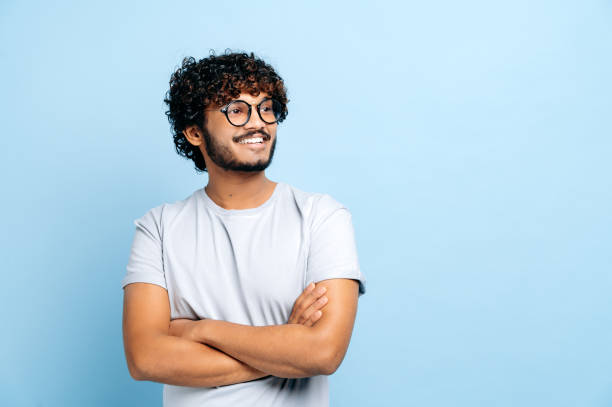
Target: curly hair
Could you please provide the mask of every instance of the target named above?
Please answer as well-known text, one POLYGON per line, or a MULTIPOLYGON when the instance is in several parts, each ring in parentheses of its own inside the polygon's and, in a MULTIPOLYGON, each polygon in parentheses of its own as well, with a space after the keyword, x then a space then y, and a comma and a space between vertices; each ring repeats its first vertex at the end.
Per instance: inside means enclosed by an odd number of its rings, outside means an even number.
POLYGON ((206 165, 202 154, 198 147, 191 144, 183 134, 183 130, 190 125, 196 125, 204 129, 205 118, 204 109, 211 106, 220 107, 237 98, 243 91, 257 97, 261 92, 266 92, 269 96, 281 102, 283 109, 278 122, 282 122, 286 118, 288 111, 286 106, 288 102, 284 82, 271 66, 251 53, 233 53, 226 50, 225 54, 216 56, 212 50, 210 56, 197 61, 192 57, 183 58, 182 64, 172 75, 169 83, 170 87, 164 99, 169 109, 165 112, 172 127, 173 136, 176 152, 180 155, 194 161, 196 172, 207 172, 206 165))

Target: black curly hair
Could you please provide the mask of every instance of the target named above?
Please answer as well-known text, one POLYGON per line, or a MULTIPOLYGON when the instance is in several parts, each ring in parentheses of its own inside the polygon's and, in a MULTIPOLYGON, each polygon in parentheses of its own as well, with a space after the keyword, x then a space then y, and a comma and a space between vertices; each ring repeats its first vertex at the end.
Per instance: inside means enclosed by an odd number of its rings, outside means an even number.
POLYGON ((194 161, 196 172, 207 172, 205 161, 202 154, 198 147, 191 144, 183 134, 183 130, 190 125, 196 125, 204 129, 205 118, 204 109, 211 107, 220 107, 237 98, 243 91, 257 97, 261 92, 266 92, 269 96, 281 102, 283 109, 278 122, 282 122, 286 118, 288 111, 286 106, 288 102, 284 82, 271 66, 251 53, 240 53, 227 51, 222 55, 216 55, 211 51, 210 56, 197 61, 192 57, 183 58, 182 64, 172 75, 169 83, 170 87, 164 99, 169 109, 165 112, 172 127, 175 149, 178 154, 194 161))

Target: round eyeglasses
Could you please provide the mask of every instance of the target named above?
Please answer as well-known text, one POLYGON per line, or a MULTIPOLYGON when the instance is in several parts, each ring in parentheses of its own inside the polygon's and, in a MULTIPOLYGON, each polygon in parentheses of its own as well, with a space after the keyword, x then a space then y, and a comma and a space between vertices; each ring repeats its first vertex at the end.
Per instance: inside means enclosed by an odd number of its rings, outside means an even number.
MULTIPOLYGON (((249 121, 252 110, 252 105, 243 100, 233 100, 218 111, 224 113, 229 123, 237 127, 243 126, 249 121)), ((264 123, 271 124, 276 123, 281 118, 283 110, 283 105, 277 100, 270 98, 266 98, 255 106, 259 116, 264 123)), ((217 110, 215 109, 206 109, 209 110, 217 110)))

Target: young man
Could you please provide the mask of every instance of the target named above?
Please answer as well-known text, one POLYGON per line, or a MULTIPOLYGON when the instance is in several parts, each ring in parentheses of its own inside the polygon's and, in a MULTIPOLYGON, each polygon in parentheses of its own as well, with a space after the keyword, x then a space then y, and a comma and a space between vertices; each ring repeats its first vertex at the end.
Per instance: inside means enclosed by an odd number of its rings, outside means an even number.
POLYGON ((127 362, 132 378, 165 383, 163 395, 164 406, 324 406, 329 404, 328 376, 337 370, 346 353, 353 328, 359 296, 365 292, 365 278, 359 268, 350 211, 327 194, 304 192, 286 183, 269 181, 264 172, 272 160, 277 138, 277 126, 288 115, 285 84, 272 67, 252 54, 234 53, 200 59, 186 58, 171 79, 166 101, 177 153, 193 160, 197 171, 208 171, 208 184, 183 200, 157 206, 138 219, 126 274, 123 280, 124 294, 123 334, 127 362))

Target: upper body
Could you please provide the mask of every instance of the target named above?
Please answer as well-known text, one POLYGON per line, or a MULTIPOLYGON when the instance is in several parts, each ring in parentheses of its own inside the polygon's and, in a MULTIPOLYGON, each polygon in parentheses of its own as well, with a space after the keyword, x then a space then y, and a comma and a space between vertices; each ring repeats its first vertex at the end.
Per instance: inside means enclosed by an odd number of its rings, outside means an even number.
POLYGON ((278 125, 287 115, 285 85, 271 67, 251 54, 229 54, 197 61, 185 58, 181 68, 173 75, 167 99, 177 152, 193 160, 197 170, 208 172, 208 184, 183 200, 157 206, 135 221, 136 230, 126 274, 122 282, 124 289, 124 342, 128 366, 134 378, 164 383, 164 406, 231 405, 243 403, 270 405, 320 406, 328 403, 327 375, 335 371, 347 350, 356 313, 358 295, 365 293, 365 279, 359 268, 350 211, 327 194, 308 193, 284 183, 271 182, 264 174, 274 155, 278 125), (297 324, 294 317, 310 282, 327 289, 328 304, 309 323, 297 324))
MULTIPOLYGON (((171 319, 184 318, 197 320, 206 318, 253 326, 283 325, 287 322, 295 300, 309 283, 336 278, 356 279, 361 294, 365 292, 365 279, 359 268, 350 211, 327 194, 306 193, 285 183, 279 182, 270 198, 259 207, 240 210, 227 210, 214 203, 203 189, 198 189, 186 199, 154 208, 135 221, 136 233, 129 262, 122 286, 136 282, 155 283, 168 291, 171 319)), ((324 406, 328 397, 327 375, 318 375, 308 378, 286 380, 271 376, 258 380, 215 388, 165 385, 164 399, 167 406, 189 405, 188 400, 201 402, 205 405, 233 405, 238 400, 246 402, 255 398, 262 400, 262 405, 293 405, 324 406)))

